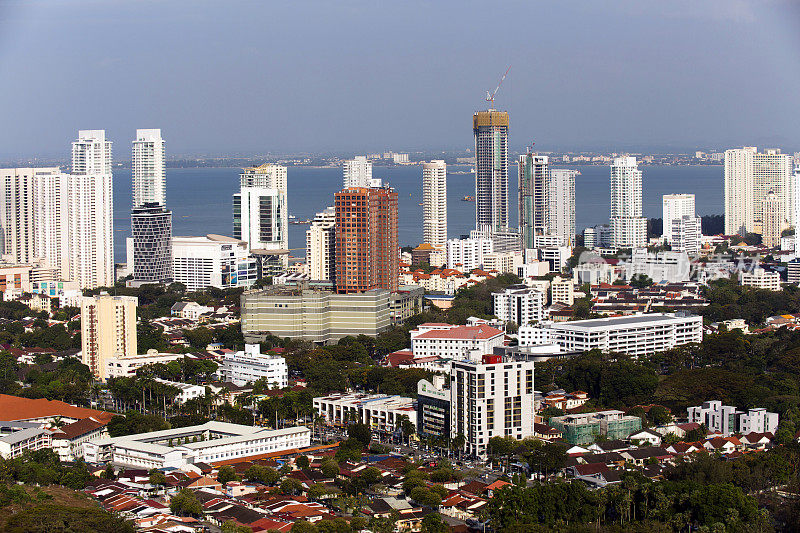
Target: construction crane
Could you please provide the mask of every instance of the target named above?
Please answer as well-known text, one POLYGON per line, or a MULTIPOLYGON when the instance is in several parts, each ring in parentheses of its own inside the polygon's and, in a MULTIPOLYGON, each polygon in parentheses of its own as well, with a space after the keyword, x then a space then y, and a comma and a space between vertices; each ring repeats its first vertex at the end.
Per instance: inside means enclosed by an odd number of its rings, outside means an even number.
POLYGON ((511 66, 509 66, 501 78, 496 88, 493 93, 487 91, 486 96, 486 101, 491 103, 489 109, 494 109, 494 100, 496 95, 507 75, 510 70, 511 66))

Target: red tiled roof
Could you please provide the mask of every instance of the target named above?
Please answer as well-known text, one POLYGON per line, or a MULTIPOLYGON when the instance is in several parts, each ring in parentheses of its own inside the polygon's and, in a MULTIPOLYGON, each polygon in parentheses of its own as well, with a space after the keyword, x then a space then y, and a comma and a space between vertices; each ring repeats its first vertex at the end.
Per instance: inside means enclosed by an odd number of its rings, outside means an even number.
POLYGON ((31 399, 8 395, 0 394, 0 419, 8 421, 24 420, 58 416, 62 416, 79 420, 91 417, 99 421, 107 421, 116 415, 108 412, 74 406, 57 400, 37 399, 31 399))
POLYGON ((416 336, 415 339, 468 339, 485 340, 504 334, 501 330, 488 326, 483 325, 481 326, 458 326, 445 330, 431 330, 416 336))
POLYGON ((108 420, 99 421, 89 417, 61 427, 59 431, 52 436, 57 439, 62 438, 71 440, 101 428, 107 425, 108 420))

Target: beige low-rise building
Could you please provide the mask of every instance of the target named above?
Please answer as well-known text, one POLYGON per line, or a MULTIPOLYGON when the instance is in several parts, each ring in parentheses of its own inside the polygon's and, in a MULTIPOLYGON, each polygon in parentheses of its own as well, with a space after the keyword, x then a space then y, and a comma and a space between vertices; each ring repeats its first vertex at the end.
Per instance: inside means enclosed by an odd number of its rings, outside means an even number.
POLYGON ((241 317, 242 331, 247 342, 259 342, 269 335, 306 340, 322 344, 336 341, 348 335, 362 335, 374 336, 390 328, 392 322, 390 305, 391 294, 388 290, 377 289, 351 294, 338 294, 331 291, 289 286, 272 286, 265 289, 245 292, 241 297, 241 317))

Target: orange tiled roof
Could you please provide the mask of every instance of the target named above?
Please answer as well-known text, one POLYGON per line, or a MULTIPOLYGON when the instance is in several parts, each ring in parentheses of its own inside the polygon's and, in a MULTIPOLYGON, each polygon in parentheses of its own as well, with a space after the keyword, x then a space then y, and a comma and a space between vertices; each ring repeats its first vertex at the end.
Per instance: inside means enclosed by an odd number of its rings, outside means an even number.
POLYGON ((80 420, 91 417, 99 421, 107 421, 116 415, 108 412, 74 406, 57 400, 37 399, 31 399, 8 395, 0 394, 0 419, 10 421, 24 420, 57 416, 61 416, 80 420))

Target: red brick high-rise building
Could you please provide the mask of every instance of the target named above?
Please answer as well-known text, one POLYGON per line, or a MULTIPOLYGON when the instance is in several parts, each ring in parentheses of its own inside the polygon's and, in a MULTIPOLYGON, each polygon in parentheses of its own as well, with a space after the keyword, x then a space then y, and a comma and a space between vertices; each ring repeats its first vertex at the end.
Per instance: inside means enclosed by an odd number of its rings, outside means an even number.
POLYGON ((399 267, 398 224, 398 193, 389 187, 372 188, 354 187, 345 189, 335 194, 336 229, 335 248, 336 278, 336 292, 341 293, 349 293, 365 291, 378 288, 394 291, 398 291, 399 267))

